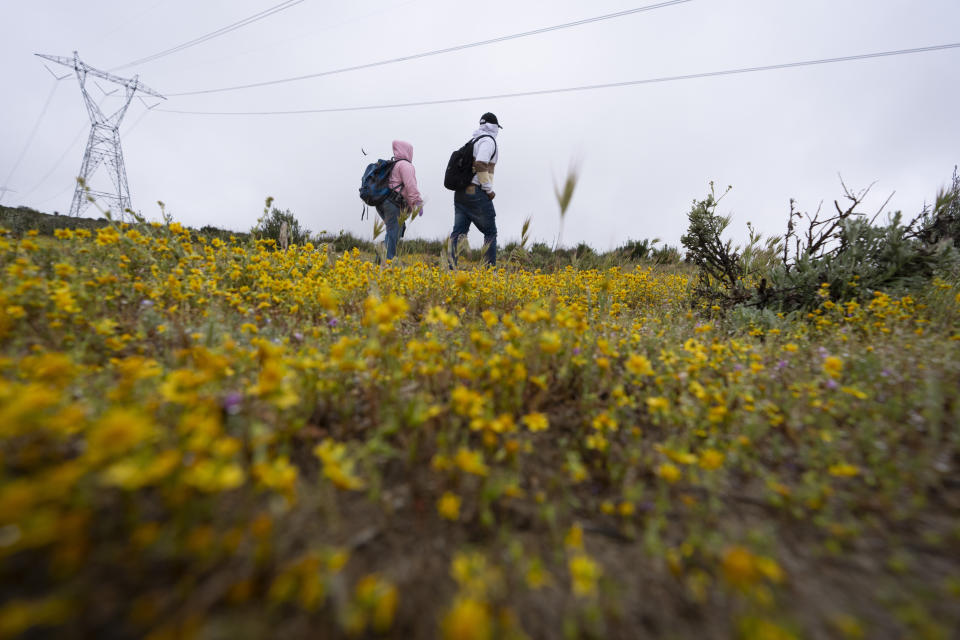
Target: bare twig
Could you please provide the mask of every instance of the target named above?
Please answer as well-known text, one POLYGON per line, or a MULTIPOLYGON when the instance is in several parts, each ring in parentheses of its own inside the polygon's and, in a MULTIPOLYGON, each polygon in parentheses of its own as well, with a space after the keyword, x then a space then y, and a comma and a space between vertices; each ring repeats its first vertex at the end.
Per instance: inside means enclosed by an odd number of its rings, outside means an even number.
POLYGON ((896 191, 893 191, 888 197, 878 210, 876 214, 871 218, 870 224, 873 225, 876 220, 884 210, 895 195, 896 191))

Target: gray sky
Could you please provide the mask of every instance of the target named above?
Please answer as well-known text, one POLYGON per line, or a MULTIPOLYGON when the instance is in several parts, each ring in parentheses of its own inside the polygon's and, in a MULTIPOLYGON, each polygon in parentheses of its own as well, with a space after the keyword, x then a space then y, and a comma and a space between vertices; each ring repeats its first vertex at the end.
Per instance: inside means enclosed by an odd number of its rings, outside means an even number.
MULTIPOLYGON (((531 215, 533 238, 553 242, 559 226, 552 185, 578 159, 582 177, 564 228, 565 246, 584 241, 603 251, 630 239, 658 237, 678 245, 691 201, 706 194, 709 180, 735 187, 720 209, 734 214, 733 236, 742 240, 749 219, 764 233, 782 233, 790 196, 810 210, 841 195, 838 172, 852 188, 877 182, 869 206, 876 208, 895 190, 889 209, 912 215, 947 181, 960 156, 960 90, 956 82, 960 49, 761 73, 553 95, 346 113, 272 116, 198 116, 149 111, 135 101, 121 129, 134 208, 155 219, 160 199, 182 223, 248 230, 271 195, 312 231, 345 229, 369 238, 372 223, 360 220, 359 180, 366 162, 388 155, 394 138, 411 141, 426 214, 410 228, 410 235, 438 239, 452 227, 452 193, 443 188, 442 175, 449 153, 468 139, 483 111, 495 111, 503 125, 495 186, 500 241, 518 238, 523 219, 531 215)), ((295 110, 458 98, 686 74, 959 42, 960 3, 955 0, 695 0, 681 5, 431 58, 266 88, 169 99, 161 108, 207 111, 295 110)), ((481 5, 434 0, 377 0, 365 3, 306 2, 209 42, 118 73, 132 75, 160 93, 192 91, 312 73, 458 45, 651 4, 653 0, 517 2, 488 0, 481 5)), ((86 63, 107 70, 196 38, 275 5, 280 0, 85 0, 2 0, 0 52, 6 99, 0 101, 0 188, 13 168, 55 82, 33 52, 70 56, 75 48, 86 63)), ((89 126, 75 78, 59 83, 31 146, 8 182, 4 203, 67 213, 89 126)), ((471 245, 483 242, 474 229, 471 245)))

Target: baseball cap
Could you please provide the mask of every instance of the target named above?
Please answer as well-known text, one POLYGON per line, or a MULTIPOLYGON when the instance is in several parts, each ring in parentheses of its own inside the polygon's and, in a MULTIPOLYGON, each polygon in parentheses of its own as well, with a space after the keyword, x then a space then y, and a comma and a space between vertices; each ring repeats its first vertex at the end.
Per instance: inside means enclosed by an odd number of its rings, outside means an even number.
POLYGON ((490 112, 487 112, 481 116, 480 122, 481 124, 488 123, 497 125, 501 129, 503 128, 499 123, 496 115, 490 112))

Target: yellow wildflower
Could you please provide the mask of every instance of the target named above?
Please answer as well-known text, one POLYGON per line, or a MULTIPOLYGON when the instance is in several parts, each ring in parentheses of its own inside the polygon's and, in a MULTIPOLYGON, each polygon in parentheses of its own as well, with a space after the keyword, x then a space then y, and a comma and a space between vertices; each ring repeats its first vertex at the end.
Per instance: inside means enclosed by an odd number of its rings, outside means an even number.
POLYGON ((671 484, 676 483, 681 478, 682 474, 678 468, 672 464, 668 463, 665 463, 658 466, 656 472, 659 477, 671 484))
POLYGON ((836 380, 841 376, 844 364, 840 358, 835 356, 828 356, 823 363, 823 371, 836 380))
POLYGON ((710 471, 718 469, 723 465, 725 458, 724 454, 714 449, 707 449, 700 454, 700 459, 699 464, 702 469, 710 471))
POLYGON ((657 412, 666 413, 669 408, 669 401, 664 397, 659 396, 655 397, 647 397, 646 402, 648 409, 651 413, 657 412))
POLYGON ((549 331, 545 331, 540 334, 539 342, 541 351, 546 354, 555 354, 560 350, 562 343, 560 336, 557 332, 549 331))
POLYGON ((458 496, 448 491, 441 496, 437 503, 437 509, 442 518, 454 521, 459 519, 461 500, 462 499, 458 496))
POLYGON ((457 452, 454 458, 454 462, 458 468, 467 473, 483 477, 487 475, 489 470, 483 459, 483 453, 472 451, 462 446, 457 452))
POLYGON ((469 597, 458 597, 451 608, 444 617, 441 624, 442 634, 445 640, 491 640, 493 636, 493 622, 485 603, 469 597))
POLYGON ((860 469, 858 466, 845 463, 831 465, 828 470, 829 474, 836 477, 853 477, 859 475, 860 469))
POLYGON ((598 582, 602 572, 599 565, 588 556, 582 553, 577 553, 570 558, 568 562, 568 568, 570 573, 573 592, 578 597, 596 597, 598 589, 598 582))
POLYGON ((532 432, 536 432, 546 430, 549 425, 547 416, 542 413, 536 412, 527 415, 522 418, 523 424, 532 432))
POLYGON ((91 456, 98 458, 105 458, 126 452, 140 444, 150 440, 156 433, 156 428, 151 419, 141 413, 132 410, 122 409, 113 409, 103 416, 92 428, 87 438, 87 450, 91 456))
POLYGON ((346 445, 342 443, 338 443, 329 438, 324 440, 314 448, 314 454, 323 462, 323 475, 333 483, 339 489, 351 491, 364 489, 365 483, 354 472, 355 461, 348 457, 346 445))
POLYGON ((574 523, 570 528, 565 536, 564 543, 567 549, 576 550, 583 550, 583 531, 578 523, 574 523))

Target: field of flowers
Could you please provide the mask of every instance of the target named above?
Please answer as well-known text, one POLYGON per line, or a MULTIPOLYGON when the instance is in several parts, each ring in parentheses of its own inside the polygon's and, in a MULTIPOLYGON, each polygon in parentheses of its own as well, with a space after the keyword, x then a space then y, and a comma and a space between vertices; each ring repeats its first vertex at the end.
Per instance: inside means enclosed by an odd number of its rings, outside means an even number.
POLYGON ((323 247, 203 240, 172 224, 56 231, 56 237, 0 236, 0 638, 265 638, 384 637, 507 638, 951 638, 960 621, 960 289, 940 280, 915 298, 871 294, 861 303, 824 303, 816 313, 751 325, 723 319, 690 304, 690 273, 632 265, 602 271, 442 270, 431 258, 383 269, 355 254, 332 255, 323 247))

